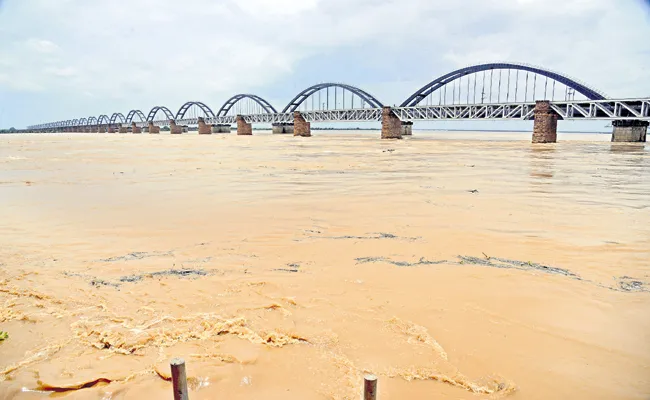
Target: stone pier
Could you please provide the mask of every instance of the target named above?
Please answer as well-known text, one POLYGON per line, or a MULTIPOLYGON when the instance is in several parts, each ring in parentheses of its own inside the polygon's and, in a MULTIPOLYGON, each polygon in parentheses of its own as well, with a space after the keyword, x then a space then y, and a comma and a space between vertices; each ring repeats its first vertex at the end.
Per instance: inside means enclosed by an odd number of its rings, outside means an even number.
POLYGON ((612 122, 613 129, 611 141, 614 142, 646 142, 647 131, 650 123, 648 121, 634 120, 617 120, 612 122))
POLYGON ((115 127, 113 126, 108 126, 106 130, 107 133, 115 133, 115 127))
POLYGON ((150 122, 149 121, 147 130, 149 134, 159 134, 160 132, 160 127, 153 124, 153 122, 150 122))
POLYGON ((411 136, 412 134, 413 122, 411 121, 405 121, 401 122, 401 132, 402 136, 411 136))
POLYGON ((251 123, 247 123, 241 115, 237 115, 236 117, 237 129, 237 135, 252 135, 252 125, 251 123))
POLYGON ((272 133, 275 134, 293 134, 294 132, 294 124, 290 123, 273 123, 272 126, 272 133))
POLYGON ((173 134, 182 134, 183 132, 183 131, 182 127, 177 125, 174 120, 170 120, 170 133, 173 134))
POLYGON ((532 143, 557 143, 557 123, 559 115, 551 109, 549 101, 537 101, 534 111, 534 126, 532 139, 532 143))
POLYGON ((212 133, 230 133, 232 128, 230 124, 218 124, 212 126, 212 133))
POLYGON ((124 126, 120 126, 118 130, 118 133, 123 134, 128 133, 128 128, 124 126))
POLYGON ((294 136, 306 137, 310 137, 311 135, 310 122, 307 122, 299 111, 294 111, 294 136))
POLYGON ((382 110, 382 122, 381 139, 402 139, 402 125, 400 119, 393 113, 391 107, 385 106, 382 110))
POLYGON ((211 125, 206 124, 204 118, 200 117, 198 119, 198 134, 212 134, 212 129, 213 129, 211 125))
POLYGON ((142 133, 142 129, 136 125, 133 121, 131 131, 133 134, 137 134, 142 133))

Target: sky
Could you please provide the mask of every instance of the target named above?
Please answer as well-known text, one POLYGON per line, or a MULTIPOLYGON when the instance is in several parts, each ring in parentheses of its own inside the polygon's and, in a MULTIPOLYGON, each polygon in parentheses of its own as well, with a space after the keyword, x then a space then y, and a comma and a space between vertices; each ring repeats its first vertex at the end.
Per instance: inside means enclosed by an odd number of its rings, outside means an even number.
POLYGON ((166 105, 174 112, 187 100, 203 101, 215 110, 235 93, 257 93, 280 109, 301 90, 319 82, 342 82, 366 89, 385 104, 399 104, 420 87, 437 77, 460 67, 492 61, 522 62, 537 65, 575 77, 612 97, 650 97, 650 0, 196 0, 0 0, 0 128, 23 127, 32 124, 140 109, 146 112, 156 105, 166 105))

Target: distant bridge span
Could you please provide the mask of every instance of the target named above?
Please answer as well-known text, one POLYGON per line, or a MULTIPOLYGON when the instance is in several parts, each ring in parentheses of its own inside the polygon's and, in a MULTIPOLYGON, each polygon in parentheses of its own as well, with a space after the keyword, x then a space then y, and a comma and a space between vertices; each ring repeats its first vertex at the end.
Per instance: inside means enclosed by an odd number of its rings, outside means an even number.
POLYGON ((115 113, 30 126, 30 131, 66 131, 127 132, 130 128, 135 134, 141 130, 156 132, 163 126, 171 126, 174 133, 181 133, 183 126, 198 126, 200 133, 223 132, 210 127, 218 127, 228 133, 230 124, 237 124, 238 132, 252 133, 251 123, 270 123, 281 128, 276 133, 294 132, 297 136, 309 136, 311 122, 366 121, 382 121, 382 137, 393 138, 409 133, 413 121, 498 119, 535 120, 533 142, 552 142, 556 140, 557 121, 574 119, 614 121, 614 138, 632 138, 628 141, 644 141, 650 116, 650 98, 609 99, 601 92, 577 80, 562 74, 530 65, 504 62, 481 64, 455 70, 430 81, 404 100, 399 107, 387 107, 369 92, 351 85, 340 83, 320 83, 302 90, 279 112, 266 100, 254 94, 237 94, 228 99, 216 113, 205 103, 191 100, 183 104, 175 114, 163 105, 153 107, 146 116, 141 110, 131 110, 126 115, 115 113))

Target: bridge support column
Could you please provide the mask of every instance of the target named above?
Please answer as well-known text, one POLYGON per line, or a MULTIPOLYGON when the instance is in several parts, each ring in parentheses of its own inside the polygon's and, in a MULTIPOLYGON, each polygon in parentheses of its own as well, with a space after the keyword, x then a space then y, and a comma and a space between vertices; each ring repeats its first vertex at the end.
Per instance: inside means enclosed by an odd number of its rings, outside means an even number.
POLYGON ((412 134, 413 122, 411 121, 405 121, 401 122, 401 135, 404 136, 411 136, 412 134))
POLYGON ((100 126, 95 126, 91 132, 101 133, 105 133, 106 131, 104 127, 100 126))
POLYGON ((212 134, 213 130, 212 132, 213 127, 210 125, 206 124, 204 118, 200 117, 198 119, 198 134, 212 134))
POLYGON ((252 135, 252 125, 251 123, 247 123, 241 115, 237 115, 236 119, 237 127, 237 135, 252 135))
POLYGON ((617 120, 612 122, 613 129, 611 141, 614 142, 646 142, 646 139, 649 122, 648 121, 632 120, 617 120))
POLYGON ((112 126, 108 126, 106 132, 109 133, 115 133, 115 128, 112 126))
POLYGON ((132 125, 131 131, 133 134, 137 134, 142 133, 142 129, 133 122, 132 125))
POLYGON ((153 122, 149 122, 148 126, 148 130, 147 128, 149 134, 159 134, 160 132, 160 127, 153 124, 153 122))
POLYGON ((231 125, 229 124, 218 124, 212 126, 212 133, 230 133, 231 131, 231 125))
POLYGON ((118 130, 118 133, 123 134, 128 133, 128 131, 127 127, 123 126, 120 126, 118 130))
POLYGON ((310 137, 311 135, 310 122, 307 122, 299 111, 294 111, 294 122, 293 124, 294 136, 306 137, 310 137))
POLYGON ((402 139, 402 125, 400 119, 395 115, 390 107, 386 106, 382 108, 382 124, 381 139, 402 139))
POLYGON ((273 123, 272 126, 272 133, 275 134, 293 134, 294 132, 294 124, 290 123, 273 123))
POLYGON ((170 133, 173 134, 182 134, 183 130, 182 131, 182 127, 177 125, 174 120, 170 120, 170 133))
POLYGON ((557 123, 559 115, 551 109, 549 101, 537 101, 534 111, 534 126, 532 139, 532 143, 557 143, 557 123))

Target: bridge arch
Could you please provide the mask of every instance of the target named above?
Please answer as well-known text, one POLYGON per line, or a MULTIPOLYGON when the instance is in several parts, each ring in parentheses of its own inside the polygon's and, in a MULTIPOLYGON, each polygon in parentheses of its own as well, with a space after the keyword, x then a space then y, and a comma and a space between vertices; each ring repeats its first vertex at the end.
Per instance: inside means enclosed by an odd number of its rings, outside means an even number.
POLYGON ((97 125, 106 125, 110 123, 110 118, 106 115, 100 115, 97 119, 97 125))
POLYGON ((125 123, 132 123, 135 116, 137 116, 140 118, 140 122, 145 122, 146 118, 142 111, 138 110, 130 110, 125 119, 125 123))
POLYGON ((78 126, 85 126, 89 123, 87 123, 87 118, 80 118, 78 122, 78 126))
POLYGON ((301 104, 309 97, 313 94, 323 89, 326 89, 331 87, 344 89, 356 95, 362 99, 372 107, 375 108, 379 108, 383 107, 383 104, 373 96, 359 88, 341 83, 323 83, 314 85, 304 90, 294 97, 281 112, 284 113, 296 111, 301 104))
POLYGON ((118 112, 119 113, 113 113, 111 117, 110 118, 110 124, 113 125, 117 123, 117 122, 122 123, 126 122, 125 121, 125 119, 124 115, 118 112))
POLYGON ((176 120, 183 119, 186 113, 192 106, 196 106, 200 109, 205 113, 207 117, 211 117, 211 118, 215 116, 214 112, 208 106, 201 102, 195 101, 188 101, 180 107, 176 115, 176 120))
POLYGON ((606 98, 604 94, 580 82, 561 74, 530 65, 514 63, 487 63, 459 69, 439 77, 425 85, 405 100, 400 106, 403 107, 416 106, 424 99, 431 94, 449 83, 460 79, 465 76, 491 70, 512 70, 528 72, 546 77, 576 91, 590 100, 603 100, 606 98))
POLYGON ((79 119, 75 119, 71 121, 71 126, 75 127, 80 125, 79 123, 79 119))
POLYGON ((92 116, 87 118, 87 125, 97 125, 98 119, 96 117, 92 116))
POLYGON ((250 94, 237 94, 226 101, 223 105, 219 110, 217 114, 219 116, 226 116, 230 111, 233 106, 238 102, 246 98, 251 100, 258 104, 266 113, 277 113, 277 111, 269 102, 262 98, 256 95, 250 94))
POLYGON ((149 122, 153 122, 155 115, 159 112, 157 111, 162 111, 165 115, 165 116, 168 120, 172 120, 174 119, 174 115, 172 113, 167 107, 163 106, 156 106, 151 109, 151 110, 148 115, 146 120, 149 122))

